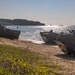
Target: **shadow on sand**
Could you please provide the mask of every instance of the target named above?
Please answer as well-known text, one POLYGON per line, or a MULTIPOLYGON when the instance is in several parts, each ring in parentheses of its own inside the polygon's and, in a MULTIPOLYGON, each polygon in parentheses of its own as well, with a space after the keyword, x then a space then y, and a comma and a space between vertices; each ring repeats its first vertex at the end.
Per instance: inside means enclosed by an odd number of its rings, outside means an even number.
POLYGON ((63 54, 57 54, 59 55, 54 55, 60 58, 62 58, 68 60, 75 60, 75 56, 71 55, 63 54))

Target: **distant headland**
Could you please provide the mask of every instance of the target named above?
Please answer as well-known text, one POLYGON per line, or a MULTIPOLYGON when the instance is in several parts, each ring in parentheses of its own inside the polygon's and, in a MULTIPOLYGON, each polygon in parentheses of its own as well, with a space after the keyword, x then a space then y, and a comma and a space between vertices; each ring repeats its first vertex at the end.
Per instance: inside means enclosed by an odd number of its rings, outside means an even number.
POLYGON ((23 19, 12 19, 14 20, 8 19, 0 19, 0 24, 5 25, 19 25, 32 26, 39 26, 37 25, 41 26, 42 25, 46 25, 43 23, 38 22, 40 21, 34 21, 23 19))

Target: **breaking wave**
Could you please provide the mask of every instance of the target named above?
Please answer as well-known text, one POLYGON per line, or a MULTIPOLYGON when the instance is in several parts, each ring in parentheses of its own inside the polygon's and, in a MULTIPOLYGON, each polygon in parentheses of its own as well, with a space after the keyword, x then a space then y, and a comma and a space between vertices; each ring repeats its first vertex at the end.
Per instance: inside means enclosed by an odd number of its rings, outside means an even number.
POLYGON ((17 26, 5 26, 8 28, 16 30, 20 30, 21 32, 19 39, 22 40, 33 41, 31 42, 42 44, 40 43, 44 43, 44 42, 41 37, 40 34, 40 32, 49 31, 52 29, 53 31, 57 33, 63 32, 67 33, 66 32, 70 30, 74 30, 75 29, 75 25, 65 26, 67 25, 53 25, 39 26, 19 26, 15 25, 17 26))

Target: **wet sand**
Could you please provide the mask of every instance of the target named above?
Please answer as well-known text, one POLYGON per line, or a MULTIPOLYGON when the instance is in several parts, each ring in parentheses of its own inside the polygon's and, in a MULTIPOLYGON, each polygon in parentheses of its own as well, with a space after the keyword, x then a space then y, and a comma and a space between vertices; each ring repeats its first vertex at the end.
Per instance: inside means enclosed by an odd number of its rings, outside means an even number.
MULTIPOLYGON (((62 66, 65 70, 62 72, 65 73, 68 75, 75 75, 75 57, 73 56, 69 56, 64 54, 58 46, 47 45, 43 44, 36 44, 29 41, 13 40, 8 39, 0 38, 0 43, 2 44, 6 44, 18 47, 26 48, 30 49, 30 50, 40 54, 41 55, 45 56, 51 59, 52 58, 54 63, 62 66)), ((47 61, 51 61, 49 60, 47 59, 47 61)))

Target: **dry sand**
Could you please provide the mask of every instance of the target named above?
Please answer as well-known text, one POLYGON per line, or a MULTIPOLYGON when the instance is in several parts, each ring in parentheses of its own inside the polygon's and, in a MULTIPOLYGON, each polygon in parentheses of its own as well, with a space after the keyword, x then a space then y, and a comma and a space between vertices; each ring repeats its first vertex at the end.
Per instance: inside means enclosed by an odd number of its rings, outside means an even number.
MULTIPOLYGON (((49 58, 52 58, 54 62, 55 63, 62 66, 65 70, 62 72, 65 73, 68 75, 75 75, 75 57, 74 56, 70 56, 66 55, 62 52, 58 46, 54 46, 41 44, 42 45, 38 44, 35 44, 31 42, 18 40, 12 40, 1 38, 0 39, 0 43, 11 45, 19 47, 26 48, 30 49, 30 50, 40 54, 49 58)), ((49 61, 49 60, 48 59, 48 61, 49 61)))

